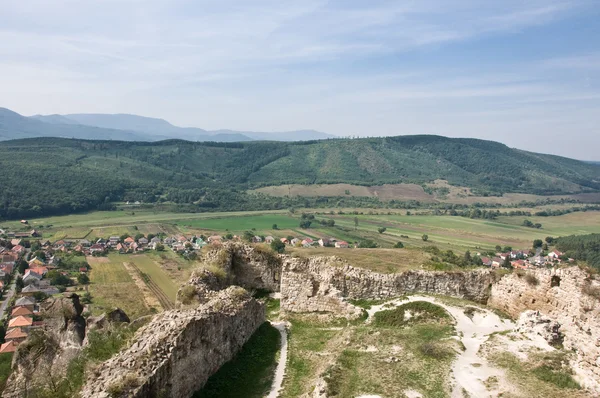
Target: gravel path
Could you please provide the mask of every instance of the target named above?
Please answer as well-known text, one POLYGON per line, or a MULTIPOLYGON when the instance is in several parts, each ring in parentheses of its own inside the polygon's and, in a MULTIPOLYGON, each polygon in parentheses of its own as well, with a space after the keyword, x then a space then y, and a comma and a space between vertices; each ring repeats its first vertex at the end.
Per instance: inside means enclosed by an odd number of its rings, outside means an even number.
POLYGON ((287 336, 287 324, 284 322, 277 322, 275 323, 271 322, 272 326, 279 330, 281 337, 281 344, 280 355, 278 363, 275 371, 275 375, 270 392, 267 396, 267 398, 277 398, 281 389, 285 373, 287 362, 288 341, 287 336))

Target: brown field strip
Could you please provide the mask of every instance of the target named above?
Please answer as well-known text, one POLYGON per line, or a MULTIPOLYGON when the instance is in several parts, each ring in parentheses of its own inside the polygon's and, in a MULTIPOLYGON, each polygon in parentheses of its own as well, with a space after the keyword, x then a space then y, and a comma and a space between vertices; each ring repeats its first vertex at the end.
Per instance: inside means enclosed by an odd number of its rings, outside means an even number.
POLYGON ((158 287, 151 277, 144 273, 139 269, 135 263, 131 262, 129 264, 133 268, 155 296, 164 310, 174 309, 174 304, 172 300, 158 287))

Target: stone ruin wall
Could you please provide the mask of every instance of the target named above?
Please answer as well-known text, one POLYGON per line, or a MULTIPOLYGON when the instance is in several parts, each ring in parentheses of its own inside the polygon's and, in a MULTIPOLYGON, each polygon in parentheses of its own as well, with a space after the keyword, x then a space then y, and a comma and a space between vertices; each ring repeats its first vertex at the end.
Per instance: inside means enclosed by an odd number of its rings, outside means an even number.
POLYGON ((206 382, 223 364, 232 359, 235 355, 265 320, 265 312, 264 305, 253 299, 240 287, 231 287, 215 293, 209 302, 193 310, 175 310, 164 312, 158 315, 147 325, 138 330, 130 346, 101 365, 95 372, 89 375, 80 397, 91 398, 105 398, 116 394, 135 398, 158 397, 190 397, 196 391, 200 390, 206 382))
POLYGON ((281 309, 293 312, 329 312, 355 316, 360 310, 348 303, 345 299, 384 299, 408 294, 421 293, 437 294, 467 299, 483 303, 489 298, 490 289, 496 275, 490 270, 481 270, 461 272, 408 271, 396 274, 382 274, 350 266, 343 260, 333 257, 315 257, 308 259, 285 257, 283 261, 281 279, 281 309))
POLYGON ((491 295, 488 305, 503 310, 517 319, 520 313, 527 310, 536 310, 561 324, 560 330, 564 336, 564 347, 568 350, 575 350, 577 354, 576 363, 572 364, 581 384, 592 391, 600 394, 600 300, 585 292, 590 288, 600 288, 600 284, 590 278, 586 272, 577 267, 558 269, 528 271, 524 273, 511 273, 492 286, 491 295), (527 273, 532 274, 536 278, 526 277, 527 273))

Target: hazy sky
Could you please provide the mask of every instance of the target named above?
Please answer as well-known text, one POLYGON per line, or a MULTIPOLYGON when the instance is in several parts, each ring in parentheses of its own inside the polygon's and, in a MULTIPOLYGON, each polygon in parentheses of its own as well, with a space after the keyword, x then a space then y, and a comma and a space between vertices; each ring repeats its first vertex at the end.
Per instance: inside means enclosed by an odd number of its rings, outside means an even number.
POLYGON ((26 115, 76 112, 129 113, 164 118, 177 125, 216 129, 224 128, 261 131, 314 129, 344 136, 402 135, 427 133, 498 140, 513 147, 600 161, 600 0, 425 0, 403 1, 349 0, 213 0, 88 0, 0 0, 0 105, 26 115))

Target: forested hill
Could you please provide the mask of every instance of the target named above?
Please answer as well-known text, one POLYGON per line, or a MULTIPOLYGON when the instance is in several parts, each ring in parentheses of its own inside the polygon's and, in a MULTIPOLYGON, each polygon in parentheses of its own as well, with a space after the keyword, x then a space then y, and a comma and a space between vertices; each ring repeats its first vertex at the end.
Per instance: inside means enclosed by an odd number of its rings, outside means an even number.
POLYGON ((204 143, 173 140, 147 143, 141 142, 94 141, 52 138, 26 139, 0 142, 0 165, 3 171, 2 186, 0 193, 0 217, 11 218, 64 213, 105 207, 117 200, 164 201, 191 203, 200 208, 233 210, 259 206, 244 191, 248 188, 289 183, 352 183, 366 185, 407 182, 422 183, 444 178, 454 185, 468 186, 480 193, 522 192, 544 194, 600 190, 600 166, 560 157, 516 150, 495 142, 471 139, 454 139, 436 136, 401 136, 397 137, 358 139, 339 139, 290 143, 282 142, 204 143))

